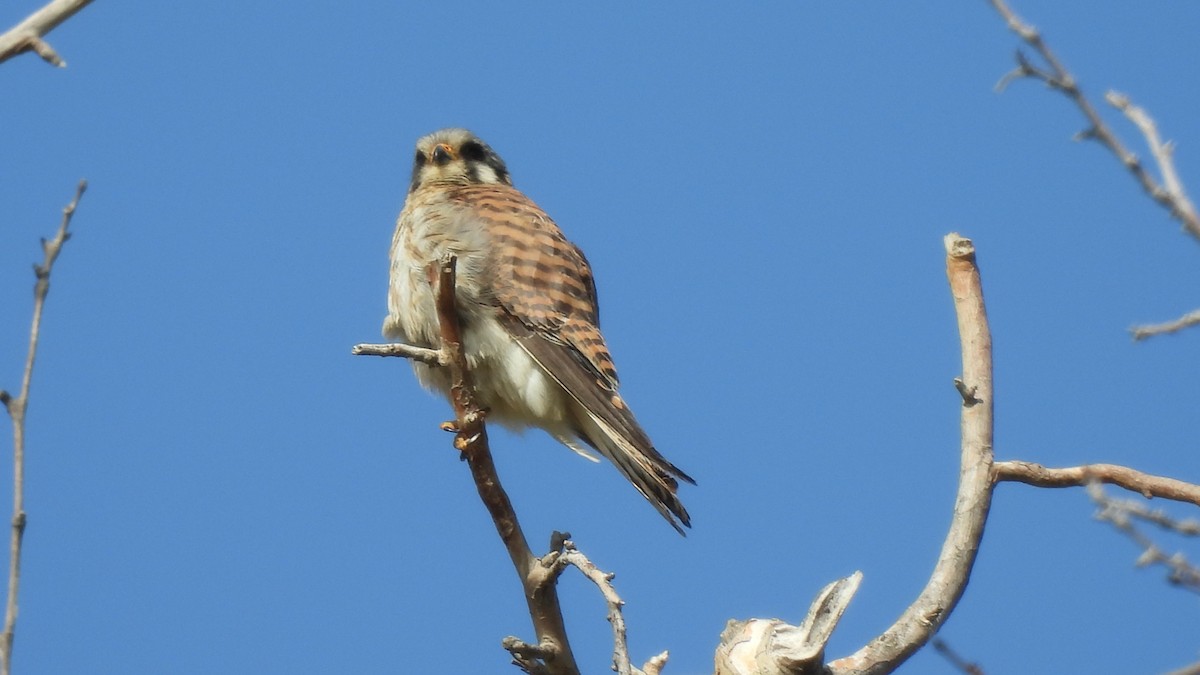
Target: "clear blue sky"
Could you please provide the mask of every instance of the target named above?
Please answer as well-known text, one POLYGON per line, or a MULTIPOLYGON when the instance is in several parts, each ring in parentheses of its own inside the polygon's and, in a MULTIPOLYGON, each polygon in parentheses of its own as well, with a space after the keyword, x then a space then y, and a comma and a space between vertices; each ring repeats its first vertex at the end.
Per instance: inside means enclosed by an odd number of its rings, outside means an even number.
MULTIPOLYGON (((418 388, 406 362, 350 356, 353 343, 377 341, 385 308, 386 252, 418 136, 445 125, 469 126, 503 154, 515 179, 586 251, 596 270, 605 328, 629 401, 662 451, 700 483, 682 492, 696 528, 683 540, 610 467, 583 461, 542 434, 493 434, 495 459, 531 540, 544 548, 552 529, 568 530, 600 567, 617 572, 636 661, 669 648, 671 675, 706 673, 726 619, 777 616, 798 622, 818 588, 859 568, 866 578, 829 650, 843 656, 889 625, 926 582, 947 526, 958 472, 959 354, 941 237, 956 230, 977 242, 996 347, 997 455, 1061 466, 1102 460, 1200 481, 1196 369, 1200 332, 1133 345, 1125 329, 1200 307, 1200 250, 1099 146, 1070 141, 1083 122, 1066 100, 1031 81, 994 93, 1018 43, 985 2, 719 4, 591 8, 451 3, 123 3, 100 0, 49 36, 70 67, 56 71, 30 55, 0 65, 0 386, 16 388, 23 360, 38 237, 51 234, 78 178, 91 181, 52 285, 29 417, 27 553, 15 660, 19 673, 512 673, 499 639, 532 634, 513 571, 444 431, 449 406, 418 388)), ((1136 547, 1099 522, 1083 492, 1000 487, 973 581, 941 636, 992 673, 1159 673, 1198 657, 1196 597, 1167 586, 1160 571, 1133 570, 1136 547)), ((1094 97, 1113 86, 1148 108, 1178 146, 1179 170, 1200 197, 1200 5, 1022 1, 1015 9, 1037 25, 1094 97)), ((576 574, 562 584, 572 637, 586 673, 608 673, 610 635, 600 597, 576 574)), ((954 672, 931 651, 917 656, 905 672, 954 672)), ((5 5, 0 22, 9 27, 42 3, 29 0, 5 5)), ((1134 130, 1106 110, 1122 137, 1143 152, 1134 130)))

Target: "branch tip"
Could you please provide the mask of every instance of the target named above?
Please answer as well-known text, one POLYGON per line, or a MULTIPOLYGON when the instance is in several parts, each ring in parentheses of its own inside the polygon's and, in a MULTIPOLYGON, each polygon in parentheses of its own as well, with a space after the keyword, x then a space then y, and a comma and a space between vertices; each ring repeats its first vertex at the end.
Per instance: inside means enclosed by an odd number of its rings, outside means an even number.
MULTIPOLYGON (((1200 216, 1187 196, 1174 166, 1171 144, 1161 141, 1153 121, 1145 111, 1133 104, 1128 96, 1114 90, 1107 91, 1104 98, 1107 103, 1120 111, 1142 132, 1158 167, 1162 185, 1151 176, 1142 163, 1123 143, 1100 117, 1095 107, 1082 93, 1075 78, 1045 43, 1035 29, 1018 18, 1003 0, 991 0, 991 4, 1005 20, 1009 28, 1037 53, 1046 65, 1046 70, 1032 65, 1021 50, 1017 50, 1018 73, 1039 79, 1049 86, 1064 93, 1085 116, 1090 128, 1074 136, 1075 140, 1095 140, 1107 148, 1134 177, 1145 193, 1169 212, 1173 218, 1181 223, 1185 231, 1200 240, 1200 216)), ((1000 80, 1005 86, 1012 78, 1010 73, 1000 80)))
POLYGON ((955 377, 953 381, 955 387, 962 397, 964 406, 970 407, 975 405, 981 401, 975 395, 977 387, 968 387, 961 378, 955 377))

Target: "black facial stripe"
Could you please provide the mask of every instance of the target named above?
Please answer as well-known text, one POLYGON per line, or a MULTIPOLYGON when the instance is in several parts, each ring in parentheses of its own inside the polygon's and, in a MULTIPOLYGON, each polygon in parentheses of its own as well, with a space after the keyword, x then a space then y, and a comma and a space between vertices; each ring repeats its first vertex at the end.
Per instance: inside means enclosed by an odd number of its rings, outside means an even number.
POLYGON ((510 183, 508 172, 506 166, 501 158, 494 153, 489 153, 485 161, 494 171, 498 180, 504 183, 510 183))
POLYGON ((460 154, 467 162, 477 162, 484 161, 489 153, 481 143, 475 140, 471 140, 466 142, 462 145, 460 154))
POLYGON ((427 161, 426 157, 422 151, 418 149, 415 154, 409 191, 411 192, 417 189, 419 185, 421 171, 427 161))

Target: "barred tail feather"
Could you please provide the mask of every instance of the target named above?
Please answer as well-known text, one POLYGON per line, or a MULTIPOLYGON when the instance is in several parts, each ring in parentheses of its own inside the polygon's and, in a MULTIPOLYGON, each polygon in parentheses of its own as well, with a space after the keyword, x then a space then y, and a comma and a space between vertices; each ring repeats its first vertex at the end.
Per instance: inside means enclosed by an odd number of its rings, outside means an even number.
POLYGON ((691 528, 690 515, 677 495, 678 484, 674 475, 694 483, 692 479, 661 457, 653 447, 640 448, 600 417, 582 410, 585 417, 579 431, 582 438, 610 461, 668 522, 679 534, 687 536, 681 525, 691 528))
MULTIPOLYGON (((690 527, 690 516, 677 495, 678 479, 695 485, 694 480, 658 452, 629 409, 616 393, 616 381, 606 381, 584 356, 571 346, 534 332, 512 317, 508 317, 508 326, 518 345, 561 386, 573 401, 570 424, 578 438, 594 448, 614 464, 618 469, 680 534, 685 534, 681 526, 690 527)), ((577 450, 577 445, 558 438, 569 447, 577 450)))

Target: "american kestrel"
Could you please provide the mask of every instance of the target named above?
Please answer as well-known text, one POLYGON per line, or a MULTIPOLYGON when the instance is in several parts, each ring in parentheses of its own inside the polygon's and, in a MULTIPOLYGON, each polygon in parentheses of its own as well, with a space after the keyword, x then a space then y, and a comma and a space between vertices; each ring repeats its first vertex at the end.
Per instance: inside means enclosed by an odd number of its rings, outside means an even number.
MULTIPOLYGON (((680 533, 691 519, 677 495, 677 479, 695 482, 657 451, 619 394, 617 372, 598 326, 597 294, 589 265, 581 250, 569 241, 546 213, 513 186, 504 162, 487 144, 466 129, 438 130, 417 141, 411 184, 390 248, 389 312, 383 327, 384 336, 421 346, 437 347, 441 336, 427 267, 448 252, 458 256, 456 300, 463 329, 463 349, 473 376, 480 404, 488 410, 488 418, 515 429, 538 427, 584 457, 597 461, 581 444, 586 444, 608 459, 680 533)), ((414 362, 415 373, 423 386, 449 396, 450 382, 448 370, 414 362)))

